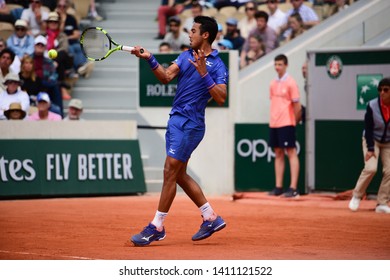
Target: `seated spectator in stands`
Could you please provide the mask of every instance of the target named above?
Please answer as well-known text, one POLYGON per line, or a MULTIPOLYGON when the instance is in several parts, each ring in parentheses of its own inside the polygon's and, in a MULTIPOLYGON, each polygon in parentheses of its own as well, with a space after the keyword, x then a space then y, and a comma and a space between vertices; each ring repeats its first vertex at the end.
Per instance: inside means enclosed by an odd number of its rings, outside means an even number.
POLYGON ((7 120, 23 120, 26 116, 26 111, 23 110, 21 104, 22 103, 16 102, 10 104, 8 110, 4 111, 4 114, 7 120))
POLYGON ((281 28, 282 31, 285 31, 283 35, 286 39, 288 37, 291 32, 291 30, 288 26, 288 18, 294 13, 299 13, 305 25, 305 28, 308 29, 320 23, 318 16, 314 10, 310 7, 306 5, 304 5, 304 0, 292 0, 291 4, 292 4, 293 8, 288 11, 287 11, 284 25, 281 28))
POLYGON ((170 30, 165 36, 163 40, 164 42, 168 42, 170 44, 173 51, 180 51, 181 49, 180 50, 181 45, 190 45, 190 42, 188 34, 181 29, 181 21, 179 17, 178 16, 174 16, 170 18, 169 17, 168 23, 169 21, 169 30, 170 30))
POLYGON ((238 28, 240 31, 241 36, 245 39, 247 39, 249 35, 250 31, 256 28, 256 20, 254 16, 258 8, 257 3, 256 1, 250 1, 245 4, 245 17, 241 19, 238 23, 238 28))
POLYGON ((172 49, 170 44, 167 42, 161 42, 159 46, 159 53, 172 53, 172 49))
POLYGON ((89 78, 93 70, 94 66, 94 62, 87 60, 83 54, 80 45, 79 41, 81 33, 76 19, 73 15, 67 13, 67 9, 68 9, 70 5, 69 0, 58 0, 56 10, 60 17, 60 30, 66 34, 69 44, 68 48, 69 54, 73 57, 73 61, 74 73, 78 72, 77 73, 86 78, 89 78))
MULTIPOLYGON (((255 16, 257 23, 257 27, 253 30, 251 31, 249 36, 254 35, 260 37, 264 45, 266 54, 273 50, 279 46, 278 38, 276 33, 272 28, 267 25, 268 18, 268 14, 266 12, 262 11, 257 11, 255 15, 255 16)), ((246 58, 247 53, 249 50, 249 42, 247 39, 242 49, 240 61, 241 61, 246 58)))
POLYGON ((275 31, 278 35, 281 33, 281 29, 284 24, 285 24, 286 20, 286 14, 278 8, 278 0, 267 0, 267 5, 269 12, 269 16, 267 24, 270 27, 275 30, 275 31))
POLYGON ((245 57, 240 57, 240 68, 243 68, 251 64, 260 58, 265 55, 265 49, 264 45, 260 36, 256 35, 250 35, 247 40, 248 40, 249 45, 249 49, 246 53, 245 57))
POLYGON ((304 25, 303 21, 299 13, 294 13, 289 17, 288 22, 289 28, 291 29, 291 33, 290 34, 285 40, 285 42, 288 42, 304 32, 306 29, 304 25))
POLYGON ((240 31, 237 27, 238 23, 237 19, 233 18, 228 18, 226 21, 226 28, 227 28, 225 36, 224 34, 224 39, 226 39, 232 42, 233 46, 233 48, 232 49, 241 51, 241 49, 245 42, 245 39, 241 36, 240 31))
POLYGON ((49 95, 45 92, 40 92, 37 96, 37 105, 38 111, 32 114, 28 117, 28 120, 38 121, 41 120, 58 121, 62 120, 62 119, 61 115, 55 113, 50 111, 51 101, 49 95))
POLYGON ((45 53, 47 41, 45 37, 40 35, 35 38, 35 46, 34 53, 32 57, 34 61, 34 65, 36 76, 40 78, 42 82, 43 89, 50 94, 52 102, 60 108, 58 113, 62 115, 63 109, 62 97, 58 81, 58 75, 53 60, 52 60, 44 56, 45 53))
POLYGON ((24 55, 31 55, 34 51, 34 37, 31 35, 27 33, 28 29, 28 25, 26 21, 20 19, 15 22, 15 31, 7 40, 7 45, 16 55, 20 59, 22 59, 24 55))
MULTIPOLYGON (((13 73, 18 73, 20 70, 20 59, 15 54, 15 57, 10 67, 9 66, 10 71, 15 72, 13 73)), ((7 42, 2 38, 0 38, 0 53, 3 49, 7 48, 7 42)))
POLYGON ((219 50, 222 51, 227 51, 233 49, 233 45, 231 41, 226 39, 224 39, 218 42, 219 50))
POLYGON ((6 89, 6 86, 4 84, 6 75, 13 72, 10 68, 10 67, 13 62, 15 58, 15 54, 12 50, 8 48, 4 48, 0 53, 0 88, 4 90, 6 89))
POLYGON ((192 1, 168 0, 163 0, 159 8, 158 9, 157 16, 159 29, 159 33, 155 39, 163 39, 167 32, 166 30, 167 20, 169 18, 177 15, 181 13, 185 8, 187 6, 192 4, 192 1))
POLYGON ((203 7, 198 3, 196 3, 192 5, 191 10, 192 16, 187 18, 184 23, 183 26, 183 30, 188 33, 191 31, 195 17, 198 16, 202 15, 203 9, 203 7))
POLYGON ((30 3, 29 8, 23 10, 22 14, 21 15, 21 19, 25 20, 29 25, 29 31, 34 37, 38 35, 40 33, 45 31, 46 29, 46 21, 49 15, 47 11, 46 12, 42 6, 42 1, 40 0, 31 0, 30 3))
POLYGON ((350 2, 347 0, 336 0, 336 5, 333 5, 335 6, 331 8, 330 15, 333 15, 349 7, 348 3, 350 2))
POLYGON ((216 49, 219 50, 220 48, 218 44, 218 42, 222 41, 224 38, 223 31, 223 27, 222 25, 218 23, 218 31, 215 39, 212 44, 212 49, 216 49))
POLYGON ((0 93, 0 120, 6 119, 4 112, 9 109, 10 104, 15 102, 20 103, 24 111, 28 112, 30 107, 30 102, 27 93, 21 90, 20 87, 21 82, 18 75, 14 73, 10 73, 6 75, 4 83, 6 89, 0 93))
POLYGON ((218 10, 224 7, 231 6, 236 7, 237 9, 241 6, 246 4, 245 3, 249 2, 249 0, 216 0, 214 3, 214 7, 218 9, 218 10))
POLYGON ((58 81, 60 85, 63 100, 68 100, 71 98, 68 91, 69 86, 67 85, 65 81, 67 74, 71 72, 74 69, 73 64, 73 58, 69 55, 68 51, 69 47, 68 39, 65 33, 60 30, 60 15, 56 12, 50 12, 49 16, 47 20, 47 28, 45 33, 47 41, 46 50, 55 49, 58 54, 54 60, 56 64, 56 70, 58 74, 58 81))
POLYGON ((21 89, 25 91, 29 95, 30 99, 30 105, 34 105, 35 107, 35 102, 37 94, 41 91, 43 90, 42 82, 41 78, 36 75, 34 65, 34 61, 32 57, 28 56, 24 56, 21 61, 21 69, 19 73, 19 77, 22 83, 21 85, 21 89))
POLYGON ((81 117, 83 110, 83 104, 81 100, 79 99, 71 99, 69 103, 68 110, 68 115, 62 120, 85 120, 81 117))

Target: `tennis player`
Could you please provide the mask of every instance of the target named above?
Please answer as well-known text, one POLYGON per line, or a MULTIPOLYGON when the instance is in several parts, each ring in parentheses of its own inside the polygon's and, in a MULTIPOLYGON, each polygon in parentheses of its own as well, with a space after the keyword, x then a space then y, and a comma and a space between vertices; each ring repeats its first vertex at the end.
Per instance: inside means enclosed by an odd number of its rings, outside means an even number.
POLYGON ((145 246, 154 241, 164 240, 165 236, 164 222, 176 194, 176 183, 180 186, 200 210, 203 220, 198 232, 191 237, 194 242, 210 237, 213 233, 223 229, 226 225, 223 219, 217 215, 203 193, 199 185, 186 171, 189 158, 201 141, 205 133, 205 109, 208 102, 212 97, 220 106, 226 101, 227 91, 228 70, 218 55, 218 51, 211 47, 218 31, 217 23, 214 19, 204 16, 196 16, 189 35, 191 48, 181 53, 175 61, 167 68, 162 67, 151 53, 146 48, 142 54, 140 51, 142 47, 136 46, 132 53, 138 57, 146 59, 156 77, 165 84, 178 77, 177 89, 170 115, 166 135, 166 158, 164 168, 164 180, 157 211, 153 220, 138 234, 131 237, 131 241, 137 246, 145 246))

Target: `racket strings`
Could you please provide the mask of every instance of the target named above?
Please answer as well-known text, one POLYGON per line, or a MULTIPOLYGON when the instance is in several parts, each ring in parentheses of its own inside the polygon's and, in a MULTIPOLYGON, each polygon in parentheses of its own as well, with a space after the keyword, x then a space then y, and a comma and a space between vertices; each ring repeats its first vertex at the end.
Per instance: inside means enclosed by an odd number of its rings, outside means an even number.
POLYGON ((110 45, 111 45, 110 41, 106 35, 101 31, 96 29, 89 29, 84 33, 83 44, 83 48, 85 53, 87 57, 95 59, 100 59, 104 57, 110 49, 110 45))

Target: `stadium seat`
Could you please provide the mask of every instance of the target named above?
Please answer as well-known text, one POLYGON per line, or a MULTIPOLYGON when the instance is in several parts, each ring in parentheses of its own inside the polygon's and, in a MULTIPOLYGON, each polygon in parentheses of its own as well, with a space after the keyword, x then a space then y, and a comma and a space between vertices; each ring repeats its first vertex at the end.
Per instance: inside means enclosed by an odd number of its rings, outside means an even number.
POLYGON ((219 10, 219 14, 222 14, 226 16, 227 17, 231 17, 236 13, 237 9, 235 7, 229 6, 225 6, 227 7, 223 7, 219 10))
POLYGON ((14 33, 14 26, 10 23, 4 22, 0 22, 0 38, 7 40, 8 39, 10 35, 14 33))

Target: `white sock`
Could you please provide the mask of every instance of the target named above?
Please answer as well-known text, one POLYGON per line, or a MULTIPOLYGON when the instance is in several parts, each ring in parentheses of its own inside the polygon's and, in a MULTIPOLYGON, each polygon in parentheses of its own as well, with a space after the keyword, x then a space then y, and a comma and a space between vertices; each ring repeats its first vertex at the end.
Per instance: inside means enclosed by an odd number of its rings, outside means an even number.
POLYGON ((168 213, 157 211, 156 212, 155 217, 151 223, 156 227, 158 231, 162 231, 163 229, 163 227, 164 221, 168 213))
POLYGON ((199 208, 201 212, 202 217, 203 215, 203 220, 211 221, 215 220, 217 216, 210 204, 208 202, 206 203, 200 207, 199 208))

